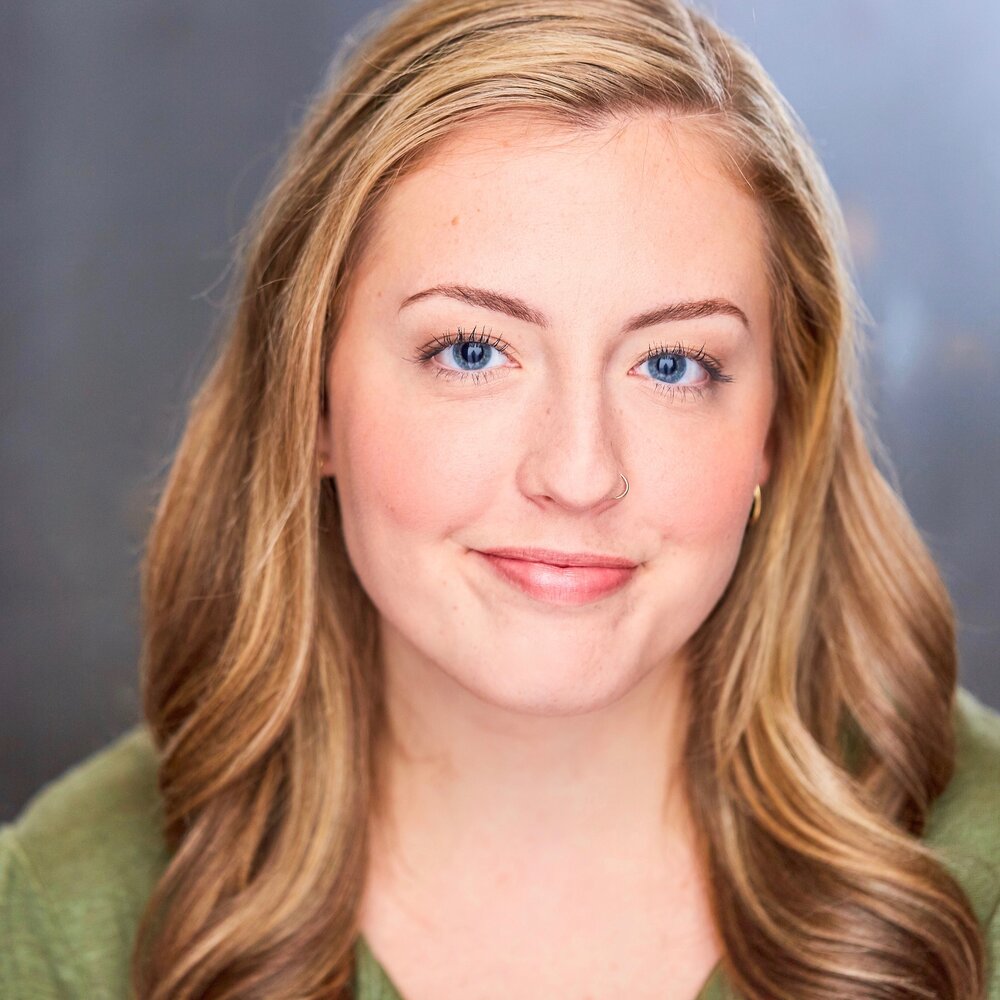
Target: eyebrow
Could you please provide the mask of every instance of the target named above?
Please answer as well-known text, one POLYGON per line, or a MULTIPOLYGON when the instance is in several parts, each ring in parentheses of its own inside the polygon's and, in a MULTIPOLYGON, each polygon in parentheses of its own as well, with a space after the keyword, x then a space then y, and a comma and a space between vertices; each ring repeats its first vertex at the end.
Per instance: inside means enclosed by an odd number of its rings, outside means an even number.
MULTIPOLYGON (((433 296, 444 296, 492 311, 503 313, 518 320, 547 329, 552 325, 543 313, 516 297, 495 291, 462 284, 438 284, 410 295, 403 300, 398 311, 418 301, 433 296)), ((692 319, 719 314, 735 316, 749 331, 750 325, 745 312, 727 298, 712 298, 668 303, 635 315, 624 324, 621 332, 628 333, 647 327, 670 321, 692 319)))

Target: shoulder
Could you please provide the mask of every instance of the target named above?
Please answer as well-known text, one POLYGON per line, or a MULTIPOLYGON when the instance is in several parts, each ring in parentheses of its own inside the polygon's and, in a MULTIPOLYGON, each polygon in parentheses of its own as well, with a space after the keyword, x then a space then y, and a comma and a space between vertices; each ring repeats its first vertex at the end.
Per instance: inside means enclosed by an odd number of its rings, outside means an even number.
POLYGON ((965 688, 959 687, 954 706, 956 757, 953 777, 931 808, 923 840, 935 850, 963 887, 987 935, 987 945, 995 966, 989 996, 1000 995, 1000 713, 985 704, 965 688))
POLYGON ((157 756, 149 733, 144 726, 135 727, 40 790, 12 826, 9 834, 33 869, 43 878, 49 895, 56 901, 111 893, 118 896, 146 888, 146 882, 167 859, 161 833, 162 808, 157 787, 157 756))
POLYGON ((124 996, 134 933, 146 901, 169 858, 161 830, 162 810, 156 782, 157 760, 150 733, 138 725, 40 790, 13 823, 0 828, 0 936, 13 943, 0 957, 0 994, 14 996, 30 982, 33 996, 58 996, 67 991, 94 997, 124 996))

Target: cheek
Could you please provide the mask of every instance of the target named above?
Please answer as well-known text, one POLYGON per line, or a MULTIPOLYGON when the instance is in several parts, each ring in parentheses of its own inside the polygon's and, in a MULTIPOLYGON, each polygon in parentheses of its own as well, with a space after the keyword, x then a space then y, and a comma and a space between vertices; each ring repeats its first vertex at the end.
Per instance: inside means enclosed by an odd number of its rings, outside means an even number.
POLYGON ((660 541, 657 556, 651 567, 649 594, 657 619, 671 624, 651 639, 650 657, 668 656, 694 634, 725 592, 740 555, 746 531, 756 473, 756 460, 752 443, 734 433, 698 433, 690 426, 681 446, 676 435, 668 459, 654 462, 657 472, 642 514, 660 541))
POLYGON ((651 495, 657 497, 656 512, 653 516, 665 540, 681 545, 696 545, 726 542, 739 544, 751 506, 759 459, 759 449, 745 427, 694 429, 682 437, 672 437, 670 446, 665 444, 657 450, 658 459, 655 463, 655 480, 651 485, 651 495))
POLYGON ((483 488, 482 478, 490 466, 489 439, 480 433, 457 426, 425 409, 417 415, 412 404, 390 391, 378 392, 378 387, 361 385, 341 393, 333 413, 334 425, 340 427, 337 444, 338 489, 342 491, 345 522, 352 517, 373 531, 380 527, 396 532, 423 535, 446 534, 469 518, 477 503, 477 493, 483 488))

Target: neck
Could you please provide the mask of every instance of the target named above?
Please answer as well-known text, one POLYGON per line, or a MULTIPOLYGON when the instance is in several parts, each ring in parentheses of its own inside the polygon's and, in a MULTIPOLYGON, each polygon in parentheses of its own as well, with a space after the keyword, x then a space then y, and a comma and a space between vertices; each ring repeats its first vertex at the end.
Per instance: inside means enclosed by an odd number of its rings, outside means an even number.
POLYGON ((692 827, 684 794, 681 764, 687 716, 685 663, 680 657, 656 667, 617 701, 578 715, 541 715, 516 712, 481 700, 386 629, 383 633, 386 723, 378 759, 378 802, 373 819, 373 847, 432 880, 458 869, 466 879, 478 871, 489 877, 516 865, 520 871, 595 864, 623 875, 662 868, 663 859, 692 844, 692 827))

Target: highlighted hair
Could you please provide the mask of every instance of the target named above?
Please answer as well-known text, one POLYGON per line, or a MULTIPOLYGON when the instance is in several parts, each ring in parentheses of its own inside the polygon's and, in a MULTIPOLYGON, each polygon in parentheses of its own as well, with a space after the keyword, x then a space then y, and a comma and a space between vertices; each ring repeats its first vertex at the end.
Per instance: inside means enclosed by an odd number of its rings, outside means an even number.
POLYGON ((161 754, 159 777, 171 860, 148 903, 133 955, 133 986, 143 1000, 349 997, 373 791, 373 750, 383 719, 376 613, 346 557, 335 490, 316 479, 316 430, 325 400, 323 377, 351 276, 385 190, 463 124, 494 114, 528 114, 571 129, 593 129, 649 111, 684 117, 713 138, 734 182, 750 187, 766 223, 777 388, 773 461, 763 516, 750 532, 724 597, 691 641, 691 713, 685 772, 708 868, 726 975, 747 1000, 923 997, 972 1000, 984 991, 983 936, 963 889, 919 838, 929 809, 954 767, 955 636, 949 598, 909 515, 872 460, 854 396, 857 342, 864 315, 847 271, 841 212, 802 127, 752 54, 701 14, 674 0, 416 0, 388 13, 334 63, 335 72, 313 103, 246 240, 227 333, 194 400, 152 524, 143 567, 143 692, 145 713, 161 754))

